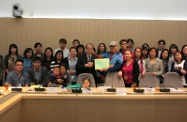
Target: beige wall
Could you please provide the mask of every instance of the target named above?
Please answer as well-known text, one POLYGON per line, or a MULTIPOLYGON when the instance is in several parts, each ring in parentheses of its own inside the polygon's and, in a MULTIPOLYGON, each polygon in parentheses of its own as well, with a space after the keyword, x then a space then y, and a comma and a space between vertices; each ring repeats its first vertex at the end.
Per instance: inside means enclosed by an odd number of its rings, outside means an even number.
POLYGON ((43 44, 43 49, 50 45, 53 49, 58 48, 58 40, 63 37, 67 39, 68 41, 67 47, 69 48, 73 39, 78 39, 84 44, 91 42, 96 46, 101 42, 107 43, 113 40, 118 41, 123 38, 130 38, 134 39, 136 46, 140 46, 146 42, 152 46, 156 46, 159 39, 165 39, 167 43, 167 48, 172 43, 176 43, 180 49, 183 44, 186 44, 187 36, 186 31, 187 33, 187 21, 167 21, 145 20, 112 20, 90 19, 24 19, 4 18, 0 18, 0 39, 1 43, 0 50, 0 54, 4 55, 8 53, 8 48, 11 43, 17 43, 19 50, 19 54, 23 54, 24 49, 28 47, 33 47, 34 43, 38 41, 43 44))

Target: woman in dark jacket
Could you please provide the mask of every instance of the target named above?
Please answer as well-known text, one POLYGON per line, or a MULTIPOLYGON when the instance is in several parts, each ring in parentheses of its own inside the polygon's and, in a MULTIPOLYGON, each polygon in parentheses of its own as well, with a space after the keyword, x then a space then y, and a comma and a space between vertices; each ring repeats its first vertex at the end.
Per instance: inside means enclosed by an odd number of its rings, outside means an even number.
POLYGON ((125 85, 125 87, 131 87, 131 85, 135 83, 136 84, 138 83, 139 71, 139 66, 137 62, 137 61, 132 59, 132 55, 130 51, 128 50, 126 51, 125 52, 125 59, 127 60, 124 60, 120 71, 119 70, 118 75, 119 77, 123 77, 123 78, 125 85))

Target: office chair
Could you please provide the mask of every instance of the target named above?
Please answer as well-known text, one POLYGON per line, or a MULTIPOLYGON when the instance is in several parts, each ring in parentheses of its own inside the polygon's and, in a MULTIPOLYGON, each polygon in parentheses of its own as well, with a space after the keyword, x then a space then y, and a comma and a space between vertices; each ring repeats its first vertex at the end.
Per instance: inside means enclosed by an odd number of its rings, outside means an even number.
POLYGON ((92 74, 88 73, 80 73, 82 74, 78 75, 77 82, 78 85, 79 83, 82 87, 83 81, 83 79, 86 78, 90 79, 91 85, 89 86, 94 87, 96 87, 94 78, 92 74))
POLYGON ((182 88, 183 87, 183 83, 179 74, 175 72, 167 72, 164 77, 164 82, 163 83, 164 87, 169 87, 178 88, 182 88))
POLYGON ((113 73, 108 72, 105 80, 105 86, 119 87, 125 87, 125 85, 122 77, 118 77, 117 72, 111 72, 113 73))
POLYGON ((139 87, 157 87, 158 86, 159 88, 160 84, 159 78, 157 78, 157 76, 152 75, 151 72, 146 72, 144 77, 142 78, 140 78, 139 85, 139 87))

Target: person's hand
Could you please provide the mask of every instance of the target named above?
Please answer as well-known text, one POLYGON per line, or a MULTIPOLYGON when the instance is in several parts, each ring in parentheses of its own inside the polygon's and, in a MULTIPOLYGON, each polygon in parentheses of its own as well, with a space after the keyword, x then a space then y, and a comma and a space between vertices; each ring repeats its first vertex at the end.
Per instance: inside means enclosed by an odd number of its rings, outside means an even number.
POLYGON ((52 86, 52 83, 50 81, 48 84, 48 87, 52 86))
POLYGON ((156 72, 152 72, 152 75, 156 76, 158 74, 156 72))
POLYGON ((109 71, 108 70, 108 68, 104 68, 102 69, 98 69, 98 71, 103 72, 109 71))
POLYGON ((67 78, 67 74, 63 76, 65 77, 63 78, 67 78))
POLYGON ((178 67, 173 68, 176 70, 178 70, 178 67))
POLYGON ((70 71, 68 68, 67 73, 71 74, 71 69, 70 71))
POLYGON ((70 75, 71 74, 75 74, 77 72, 74 70, 69 70, 70 75))
POLYGON ((108 68, 104 68, 103 71, 107 72, 108 70, 108 68))
POLYGON ((128 76, 126 75, 123 76, 124 80, 128 80, 128 76))
POLYGON ((122 71, 119 71, 117 75, 119 76, 117 77, 122 77, 122 71))
POLYGON ((93 62, 88 62, 89 67, 91 68, 93 66, 93 62))
POLYGON ((9 71, 7 68, 5 71, 8 75, 9 71))
POLYGON ((85 67, 91 68, 93 66, 93 62, 87 62, 89 63, 85 64, 85 67))
POLYGON ((145 77, 145 73, 142 73, 141 76, 143 79, 145 77))
POLYGON ((57 79, 58 84, 59 83, 62 83, 64 81, 61 79, 57 79))
POLYGON ((182 69, 180 71, 184 76, 186 73, 186 71, 182 69))
POLYGON ((112 64, 110 64, 110 68, 111 68, 115 65, 112 64))

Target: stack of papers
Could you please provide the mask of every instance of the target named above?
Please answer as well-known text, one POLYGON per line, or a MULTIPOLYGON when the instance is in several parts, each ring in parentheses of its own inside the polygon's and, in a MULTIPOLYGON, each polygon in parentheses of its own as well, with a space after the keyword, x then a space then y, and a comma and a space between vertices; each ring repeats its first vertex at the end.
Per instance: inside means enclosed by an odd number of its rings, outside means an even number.
POLYGON ((126 88, 116 88, 116 94, 120 94, 124 95, 128 94, 126 92, 126 88))

